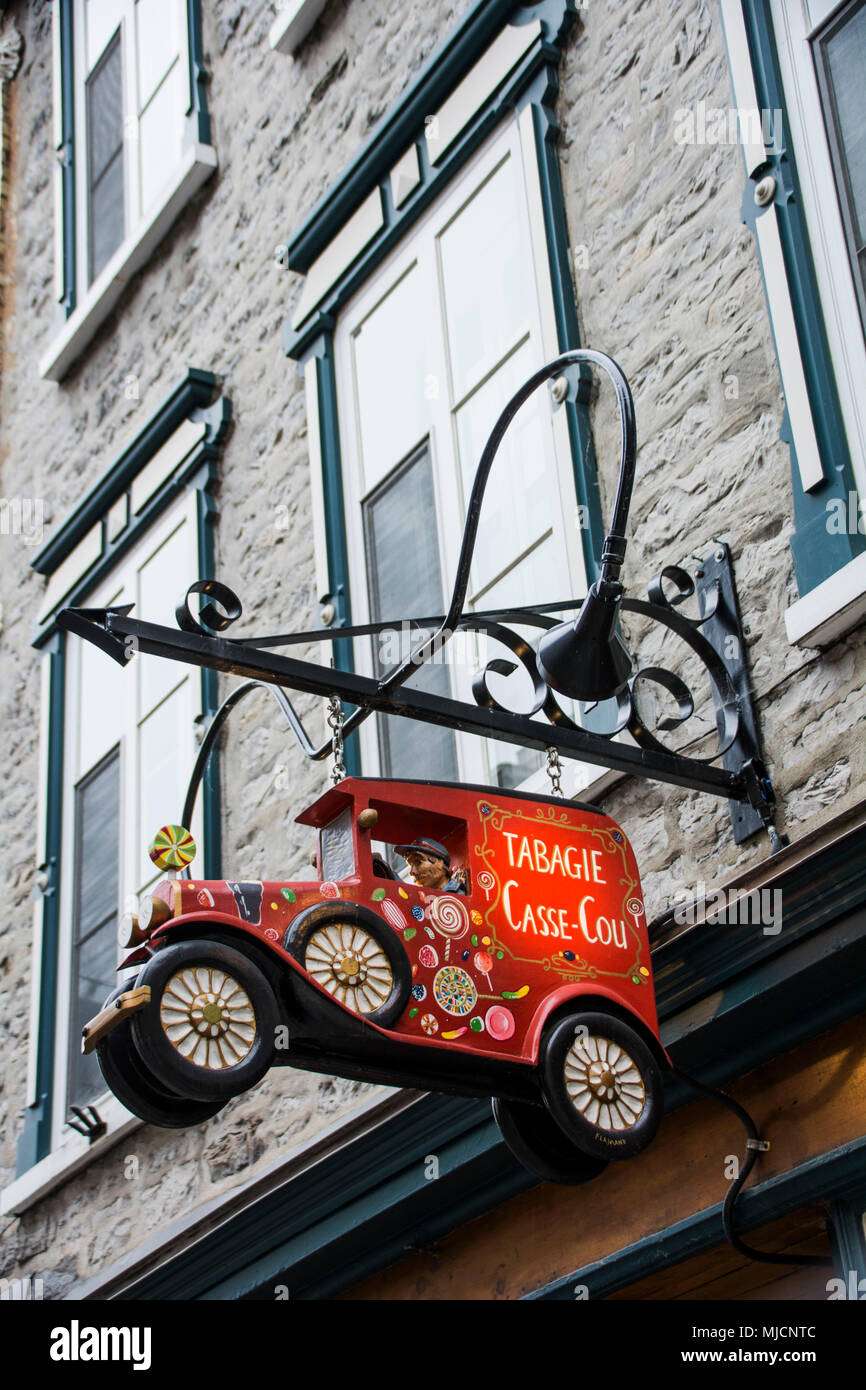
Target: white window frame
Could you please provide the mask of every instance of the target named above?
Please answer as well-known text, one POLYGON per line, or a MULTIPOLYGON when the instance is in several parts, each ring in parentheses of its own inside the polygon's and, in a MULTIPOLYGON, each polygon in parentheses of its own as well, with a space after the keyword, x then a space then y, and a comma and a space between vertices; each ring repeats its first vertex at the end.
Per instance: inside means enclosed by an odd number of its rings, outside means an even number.
POLYGON ((787 100, 789 121, 817 278, 853 468, 861 498, 866 499, 866 345, 841 212, 810 39, 839 5, 823 4, 820 23, 812 24, 806 0, 770 0, 783 86, 787 100))
MULTIPOLYGON (((528 232, 537 301, 532 308, 531 334, 542 346, 537 365, 556 356, 559 350, 531 108, 505 122, 461 171, 438 200, 340 313, 334 337, 340 419, 347 543, 354 622, 371 622, 363 531, 360 444, 351 422, 357 423, 351 341, 353 331, 421 255, 436 255, 436 234, 473 195, 482 182, 510 155, 522 172, 527 202, 528 232)), ((572 453, 564 408, 552 409, 552 451, 560 500, 569 499, 562 515, 551 518, 552 528, 564 550, 572 595, 580 598, 588 588, 580 532, 571 524, 577 504, 572 453)), ((442 466, 436 455, 443 439, 453 439, 453 423, 446 392, 440 391, 438 401, 431 402, 433 422, 429 440, 436 496, 444 604, 450 598, 463 526, 462 509, 452 487, 443 495, 442 466)), ((468 735, 457 735, 459 779, 469 782, 487 782, 486 760, 479 740, 468 735)), ((381 767, 376 720, 368 720, 359 730, 363 765, 368 776, 377 774, 381 767)), ((566 794, 573 795, 598 779, 598 769, 569 761, 566 765, 566 794)), ((362 639, 354 643, 358 670, 373 675, 373 643, 362 639)), ((548 785, 543 767, 522 784, 522 791, 545 790, 548 785)), ((318 406, 312 393, 308 401, 308 418, 315 419, 318 406)), ((427 321, 439 331, 439 310, 431 310, 427 321)), ((447 360, 444 342, 439 344, 438 355, 444 365, 447 360)), ((472 699, 468 687, 454 694, 472 699)), ((308 375, 308 389, 315 386, 315 373, 308 375)), ((315 489, 320 470, 312 469, 315 489)), ((538 598, 570 597, 551 593, 538 598)), ((319 513, 323 505, 318 498, 314 510, 319 513)), ((448 483, 457 478, 456 467, 448 483)))
MULTIPOLYGON (((211 145, 185 139, 183 123, 191 115, 189 96, 178 133, 179 157, 167 170, 160 190, 145 208, 141 204, 140 155, 136 33, 138 0, 122 0, 121 41, 123 70, 125 231, 123 239, 93 282, 88 284, 88 161, 87 156, 84 0, 74 0, 73 17, 74 109, 75 135, 76 307, 55 334, 39 365, 41 377, 60 381, 116 305, 132 277, 142 268, 173 222, 217 166, 217 154, 211 145)), ((165 0, 175 8, 181 81, 188 85, 190 63, 187 0, 165 0)), ((55 143, 61 149, 60 4, 54 0, 54 87, 55 143)), ((59 163, 55 173, 55 249, 59 297, 63 292, 61 269, 64 252, 62 173, 59 163)), ((116 32, 116 27, 106 39, 103 53, 116 32)))
MULTIPOLYGON (((69 1099, 70 1029, 75 857, 75 785, 86 772, 78 773, 81 718, 78 699, 84 641, 69 634, 65 674, 63 852, 60 881, 57 1006, 54 1060, 55 1081, 52 1116, 52 1150, 76 1152, 80 1138, 68 1128, 69 1099)), ((159 827, 139 825, 139 745, 137 730, 141 716, 139 670, 133 669, 137 661, 156 659, 138 656, 119 674, 124 696, 120 760, 121 854, 117 909, 118 920, 125 910, 134 910, 137 893, 162 877, 155 869, 147 884, 137 880, 142 847, 159 827), (133 756, 137 766, 129 766, 133 756)), ((197 498, 194 490, 182 496, 165 511, 85 600, 89 607, 124 601, 140 604, 135 581, 143 563, 159 550, 182 525, 188 529, 187 571, 178 577, 178 592, 198 577, 197 498)), ((170 690, 162 693, 156 709, 186 683, 189 735, 183 772, 190 774, 196 753, 195 718, 201 714, 201 686, 196 669, 179 667, 170 690)), ((92 1102, 109 1125, 109 1132, 133 1118, 107 1089, 92 1102)), ((201 858, 203 853, 201 813, 198 807, 191 829, 201 858)), ((118 946, 118 963, 124 953, 118 946)))

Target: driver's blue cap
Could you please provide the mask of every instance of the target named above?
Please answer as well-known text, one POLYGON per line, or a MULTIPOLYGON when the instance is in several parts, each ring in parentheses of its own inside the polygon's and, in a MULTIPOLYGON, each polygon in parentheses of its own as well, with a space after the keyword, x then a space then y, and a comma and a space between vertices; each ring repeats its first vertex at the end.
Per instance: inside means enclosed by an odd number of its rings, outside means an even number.
POLYGON ((443 844, 431 838, 418 838, 410 844, 396 845, 395 849, 398 854, 405 858, 409 852, 417 852, 428 857, 432 856, 442 859, 447 867, 450 867, 451 859, 449 853, 443 844))

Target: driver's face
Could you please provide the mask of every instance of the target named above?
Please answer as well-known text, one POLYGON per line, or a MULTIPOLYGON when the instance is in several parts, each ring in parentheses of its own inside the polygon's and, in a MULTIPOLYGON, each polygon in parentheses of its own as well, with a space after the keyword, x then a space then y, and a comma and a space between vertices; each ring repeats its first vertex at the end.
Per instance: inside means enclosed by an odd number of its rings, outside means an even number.
POLYGON ((429 857, 419 853, 413 853, 407 856, 407 861, 412 878, 418 886, 435 890, 442 888, 447 881, 449 876, 448 871, 443 861, 436 857, 429 857))

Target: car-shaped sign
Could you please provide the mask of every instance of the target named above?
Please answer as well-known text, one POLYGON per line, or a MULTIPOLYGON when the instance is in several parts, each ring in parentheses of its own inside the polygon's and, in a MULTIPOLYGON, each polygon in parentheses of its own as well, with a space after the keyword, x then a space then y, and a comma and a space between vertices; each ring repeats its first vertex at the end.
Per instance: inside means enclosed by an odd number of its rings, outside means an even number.
POLYGON ((561 1182, 581 1182, 648 1145, 663 1111, 662 1071, 671 1064, 659 1041, 646 922, 635 855, 619 826, 596 808, 563 799, 484 787, 350 777, 331 788, 296 819, 317 831, 314 877, 286 882, 168 877, 157 885, 125 930, 130 951, 119 969, 135 969, 84 1031, 84 1050, 95 1050, 107 1085, 134 1114, 159 1126, 178 1127, 204 1122, 276 1064, 420 1090, 493 1098, 494 1114, 508 1149, 535 1175, 561 1182), (416 842, 448 864, 446 889, 433 890, 405 875, 416 842))

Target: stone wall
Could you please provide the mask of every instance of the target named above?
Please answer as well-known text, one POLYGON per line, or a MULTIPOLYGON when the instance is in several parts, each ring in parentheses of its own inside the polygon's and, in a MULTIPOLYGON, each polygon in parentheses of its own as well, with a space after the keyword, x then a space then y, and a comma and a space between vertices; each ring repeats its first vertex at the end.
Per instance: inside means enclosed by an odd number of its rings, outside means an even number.
MULTIPOLYGON (((203 25, 210 109, 220 168, 181 217, 62 385, 38 376, 54 315, 50 5, 20 2, 11 11, 26 40, 19 77, 9 205, 17 240, 4 309, 0 495, 42 497, 50 522, 61 523, 189 364, 215 371, 235 410, 220 483, 217 573, 244 597, 248 630, 315 624, 305 405, 296 367, 282 356, 278 332, 302 284, 275 266, 273 250, 337 175, 465 6, 455 0, 333 0, 294 63, 271 51, 266 40, 275 7, 203 0, 203 25), (132 375, 138 399, 123 389, 132 375)), ((728 107, 729 87, 717 7, 702 0, 674 7, 619 0, 589 7, 568 45, 561 90, 562 162, 571 245, 587 248, 574 269, 583 341, 618 357, 635 387, 641 448, 626 580, 636 594, 656 569, 722 537, 732 545, 767 753, 789 834, 798 835, 856 799, 865 754, 854 725, 862 709, 862 633, 821 656, 787 646, 782 612, 796 595, 788 544, 792 524, 788 449, 778 441, 782 403, 755 248, 738 215, 745 177, 737 148, 676 145, 673 113, 700 100, 728 107)), ((311 1075, 276 1072, 202 1128, 172 1134, 143 1127, 6 1228, 0 1246, 0 1276, 41 1276, 51 1297, 99 1271, 171 1219, 245 1180, 357 1101, 361 1087, 311 1075)), ((29 643, 42 582, 28 567, 33 551, 7 536, 0 540, 0 685, 6 737, 0 834, 2 905, 0 923, 0 1186, 12 1179, 23 1110, 30 993, 31 896, 34 882, 38 662, 29 643)), ((325 774, 293 754, 270 701, 253 697, 234 717, 223 755, 225 861, 240 878, 298 871, 306 861, 310 842, 292 817, 322 787, 325 774)), ((724 803, 640 781, 609 793, 605 807, 626 826, 644 868, 649 912, 662 905, 672 883, 719 877, 768 854, 765 837, 735 848, 724 803)), ((593 420, 607 512, 618 461, 613 410, 603 395, 593 420)))

